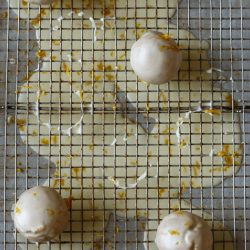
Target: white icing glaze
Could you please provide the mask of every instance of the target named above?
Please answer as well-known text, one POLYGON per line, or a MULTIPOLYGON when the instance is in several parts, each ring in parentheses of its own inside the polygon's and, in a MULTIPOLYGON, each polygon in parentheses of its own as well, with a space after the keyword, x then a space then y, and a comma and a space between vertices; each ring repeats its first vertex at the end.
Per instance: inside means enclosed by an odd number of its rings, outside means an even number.
POLYGON ((150 31, 145 34, 138 40, 134 43, 131 49, 131 54, 130 59, 131 65, 133 69, 140 79, 148 83, 160 84, 165 83, 173 79, 177 74, 180 68, 181 63, 182 59, 181 53, 177 45, 174 40, 167 35, 165 35, 162 33, 154 31, 150 31))
POLYGON ((69 214, 68 209, 65 202, 57 192, 56 190, 48 187, 37 186, 25 191, 20 197, 14 208, 13 217, 15 225, 17 229, 23 236, 32 241, 37 242, 45 242, 53 239, 57 236, 64 231, 68 223, 69 218, 69 214))
MULTIPOLYGON (((69 5, 71 1, 62 0, 64 11, 60 11, 60 1, 57 2, 51 13, 47 8, 39 15, 39 8, 30 8, 28 12, 27 6, 22 6, 19 17, 26 18, 28 14, 33 17, 39 17, 42 29, 38 29, 40 23, 32 23, 37 29, 36 35, 42 51, 53 50, 53 55, 48 54, 42 59, 40 78, 37 72, 29 78, 29 95, 26 88, 20 88, 18 103, 36 102, 38 90, 37 82, 40 79, 40 88, 48 94, 39 97, 39 107, 49 108, 52 101, 54 107, 77 108, 81 111, 70 115, 66 112, 61 114, 61 121, 57 112, 51 113, 37 111, 26 120, 27 115, 18 114, 20 134, 23 139, 33 150, 48 158, 59 167, 50 183, 54 187, 63 187, 62 196, 66 198, 72 195, 76 202, 72 203, 72 220, 81 221, 84 229, 82 235, 73 231, 62 235, 63 247, 67 248, 71 236, 74 241, 85 243, 75 243, 72 249, 92 249, 92 242, 96 242, 104 236, 104 227, 111 211, 116 207, 116 213, 124 217, 125 209, 127 217, 146 216, 151 219, 148 225, 150 235, 156 228, 155 222, 158 215, 156 205, 160 198, 172 197, 171 204, 166 201, 158 203, 161 212, 165 213, 170 209, 178 207, 179 201, 176 197, 180 185, 190 186, 191 176, 193 187, 199 187, 202 183, 204 187, 211 185, 211 171, 223 162, 222 157, 214 157, 213 161, 208 156, 212 143, 216 154, 223 149, 219 145, 229 144, 229 154, 240 148, 232 149, 232 125, 236 134, 234 139, 235 145, 240 143, 238 115, 233 124, 231 115, 223 114, 214 117, 206 113, 193 113, 187 118, 175 113, 165 114, 150 113, 151 108, 178 107, 180 100, 185 107, 200 105, 200 101, 224 100, 228 93, 211 93, 211 80, 205 77, 200 81, 200 64, 198 60, 201 56, 204 70, 210 67, 207 62, 207 43, 198 40, 186 31, 179 29, 178 33, 184 61, 179 75, 181 79, 160 86, 160 103, 155 101, 158 100, 157 85, 135 84, 137 78, 128 65, 126 74, 129 80, 125 85, 124 71, 126 63, 124 52, 114 50, 115 37, 121 38, 126 29, 119 28, 115 34, 114 22, 125 28, 126 20, 112 18, 114 8, 111 8, 110 16, 102 21, 102 4, 92 12, 92 7, 84 6, 85 27, 83 34, 84 38, 94 38, 89 18, 95 16, 97 32, 92 54, 92 42, 84 41, 83 57, 81 53, 81 33, 76 30, 72 32, 62 29, 63 38, 61 42, 60 27, 82 27, 82 6, 90 2, 74 0, 74 8, 79 8, 80 12, 73 13, 69 5), (102 109, 105 101, 105 108, 118 108, 113 106, 116 101, 114 96, 115 84, 122 90, 128 90, 127 97, 141 108, 148 107, 149 115, 160 121, 159 127, 155 126, 152 133, 146 136, 142 128, 129 122, 120 114, 97 114, 94 109, 102 109), (180 138, 193 143, 181 149, 181 157, 176 132, 176 123, 181 116, 184 121, 178 134, 180 138), (116 69, 117 77, 106 69, 105 74, 97 71, 97 65, 105 61, 105 65, 99 65, 98 70, 102 71, 110 60, 112 69, 116 69), (202 174, 193 171, 196 161, 202 161, 202 174), (125 188, 137 186, 137 190, 131 189, 126 191, 113 188, 116 183, 125 188), (229 133, 221 138, 221 134, 210 132, 222 130, 222 125, 229 133), (72 64, 70 69, 68 54, 70 49, 76 52, 71 56, 72 64), (145 187, 150 187, 150 201, 145 191, 145 187), (205 142, 201 150, 205 155, 200 156, 200 141, 205 142), (192 119, 192 132, 189 138, 190 128, 188 119, 192 119), (119 59, 116 66, 113 62, 116 52, 119 59), (51 71, 53 70, 51 87, 54 92, 51 96, 50 91, 51 71), (91 113, 82 111, 83 106, 90 108, 91 113), (110 42, 102 42, 103 33, 110 42), (64 93, 59 100, 58 92, 59 88, 64 93), (52 32, 49 20, 51 15, 54 21, 52 25, 52 32), (181 184, 177 179, 181 170, 181 184), (50 56, 55 56, 55 61, 50 62, 50 56), (60 61, 67 65, 64 71, 60 61), (152 102, 147 103, 148 93, 152 102), (117 141, 115 145, 111 145, 115 137, 117 141), (81 215, 74 211, 86 211, 81 215), (202 135, 199 127, 202 121, 202 135), (171 145, 165 142, 170 138, 171 145), (192 95, 187 91, 191 87, 192 95), (169 184, 172 190, 166 190, 169 184), (136 90, 141 91, 137 97, 136 90), (102 51, 105 46, 105 57, 102 51), (93 60, 93 64, 85 63, 93 60), (204 95, 200 95, 201 87, 204 95), (114 149, 116 149, 116 157, 114 157, 114 149), (46 126, 50 120, 51 126, 46 126), (25 135, 27 128, 29 136, 25 135), (162 178, 157 178, 159 172, 162 178), (137 211, 134 204, 138 204, 137 211), (60 45, 63 49, 60 54, 60 45), (106 134, 103 138, 103 129, 106 134), (147 209, 151 212, 146 215, 147 209), (126 194, 130 199, 125 199, 126 194), (51 45, 51 34, 53 39, 51 45), (105 205, 103 202, 105 194, 105 205), (83 202, 78 202, 80 198, 83 202)), ((162 33, 168 31, 171 37, 177 39, 177 30, 175 26, 166 26, 164 21, 162 33)), ((223 166, 219 171, 214 172, 213 184, 221 183, 223 166)), ((169 15, 173 15, 177 0, 167 1, 170 7, 169 15)), ((129 41, 138 39, 131 28, 127 35, 129 41)), ((233 168, 229 166, 223 176, 232 176, 233 168)), ((116 1, 118 10, 124 9, 124 1, 116 1)), ((9 0, 10 6, 17 7, 17 0, 9 0)), ((166 5, 166 0, 158 0, 159 7, 166 5)), ((59 249, 59 243, 51 245, 52 250, 59 249)), ((72 223, 72 229, 82 230, 79 226, 72 223)), ((141 20, 143 28, 149 20, 141 20)), ((216 244, 215 249, 223 249, 221 245, 216 244)), ((141 35, 143 30, 138 29, 137 34, 141 35)), ((28 249, 37 249, 32 244, 28 249)), ((41 249, 46 249, 46 245, 42 244, 41 249)), ((139 8, 140 15, 145 11, 139 8)), ((155 236, 148 241, 153 242, 155 236)), ((156 249, 153 244, 150 249, 156 249)), ((218 241, 223 238, 220 234, 218 241)), ((97 5, 102 1, 95 1, 97 5)), ((234 169, 238 170, 238 164, 234 169)))
POLYGON ((202 218, 198 216, 188 212, 178 211, 170 214, 163 219, 158 227, 155 241, 159 249, 160 250, 185 250, 189 249, 202 250, 211 250, 213 247, 213 236, 210 228, 206 222, 202 218))

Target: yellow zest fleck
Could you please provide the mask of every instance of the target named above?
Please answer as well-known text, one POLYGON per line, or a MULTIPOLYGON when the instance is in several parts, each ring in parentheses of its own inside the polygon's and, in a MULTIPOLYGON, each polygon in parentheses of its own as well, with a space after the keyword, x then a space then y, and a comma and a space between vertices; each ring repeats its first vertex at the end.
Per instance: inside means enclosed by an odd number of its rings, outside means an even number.
POLYGON ((110 74, 105 74, 106 79, 109 81, 113 81, 115 79, 114 75, 110 74))
POLYGON ((176 215, 183 216, 184 214, 184 212, 180 210, 175 212, 176 215))
POLYGON ((123 33, 122 32, 119 36, 121 40, 125 40, 125 34, 123 33))
POLYGON ((132 160, 131 162, 130 160, 130 165, 133 166, 137 166, 137 161, 136 160, 132 160))
POLYGON ((151 159, 153 154, 151 150, 148 152, 148 159, 151 159))
POLYGON ((180 234, 180 232, 176 230, 168 230, 169 233, 173 236, 179 236, 180 234))
POLYGON ((140 28, 141 26, 141 24, 140 23, 136 23, 136 28, 140 28))
POLYGON ((53 144, 57 144, 58 142, 58 136, 56 135, 52 135, 51 137, 51 141, 53 144))
POLYGON ((219 151, 217 154, 218 156, 223 157, 229 155, 229 152, 230 146, 226 144, 226 145, 223 146, 223 150, 219 151))
POLYGON ((15 211, 16 214, 20 214, 21 212, 21 210, 18 206, 17 208, 16 206, 15 211))
POLYGON ((146 110, 149 111, 150 109, 149 103, 146 103, 146 110))
POLYGON ((186 186, 185 182, 182 182, 181 185, 181 193, 185 192, 186 190, 186 186))
POLYGON ((113 70, 113 66, 111 65, 107 65, 105 68, 106 71, 112 71, 113 70))
POLYGON ((167 145, 169 145, 169 139, 167 138, 164 139, 164 144, 167 145))
POLYGON ((118 192, 117 194, 120 199, 124 199, 125 197, 125 192, 118 192))
POLYGON ((36 53, 36 56, 39 58, 44 58, 46 55, 46 51, 42 50, 38 50, 36 53))
POLYGON ((103 64, 104 63, 101 63, 97 64, 97 69, 101 71, 103 71, 105 68, 103 64))
POLYGON ((195 176, 199 176, 201 167, 199 162, 197 160, 194 165, 192 167, 193 173, 195 176))
POLYGON ((179 51, 179 49, 178 45, 174 45, 168 46, 164 45, 160 45, 159 47, 160 51, 171 50, 175 51, 179 51))
POLYGON ((52 44, 55 45, 60 45, 60 41, 58 40, 52 40, 52 44))
POLYGON ((48 215, 52 216, 56 213, 55 212, 53 209, 49 209, 48 207, 47 211, 48 215))
POLYGON ((118 63, 117 70, 121 71, 123 68, 123 66, 119 64, 118 63))
POLYGON ((232 165, 233 163, 233 157, 231 156, 225 156, 224 159, 225 164, 228 165, 232 165))
POLYGON ((169 132, 169 130, 167 126, 162 132, 162 134, 168 134, 169 132))
POLYGON ((35 192, 32 193, 33 196, 37 196, 37 193, 35 192))
POLYGON ((57 58, 56 55, 54 55, 50 57, 52 62, 56 61, 57 58))
POLYGON ((235 150, 232 154, 233 157, 238 158, 240 157, 240 154, 236 151, 235 150))
POLYGON ((16 171, 18 173, 23 173, 24 171, 24 169, 22 168, 17 168, 16 171))
POLYGON ((31 21, 31 24, 34 26, 38 26, 40 23, 41 17, 45 15, 46 15, 46 11, 43 9, 41 9, 40 13, 38 13, 36 17, 31 21))
POLYGON ((159 194, 159 197, 163 197, 163 196, 166 191, 166 189, 160 189, 158 190, 159 194))
POLYGON ((17 119, 17 125, 19 129, 19 130, 23 132, 25 128, 26 121, 23 119, 17 119))
POLYGON ((49 140, 46 138, 42 138, 41 140, 41 144, 44 145, 49 145, 49 140))
POLYGON ((167 102, 167 96, 166 95, 162 90, 159 94, 159 98, 161 101, 161 98, 163 102, 167 102))
POLYGON ((125 53, 121 54, 118 58, 120 60, 124 59, 125 57, 125 53))
POLYGON ((221 113, 221 111, 217 109, 207 109, 203 111, 205 112, 203 113, 206 113, 212 115, 220 115, 221 113))
POLYGON ((165 34, 159 33, 161 34, 158 34, 160 38, 168 41, 169 39, 170 41, 170 37, 171 38, 169 34, 165 34))
POLYGON ((94 75, 94 80, 96 81, 100 81, 102 78, 102 76, 100 75, 94 75))
POLYGON ((115 52, 113 51, 111 51, 110 54, 111 57, 114 57, 115 56, 115 52))
POLYGON ((74 168, 76 167, 72 168, 72 171, 75 177, 76 176, 77 177, 80 171, 80 169, 78 168, 74 168))
POLYGON ((33 130, 32 133, 33 136, 37 136, 38 134, 36 130, 33 130))
POLYGON ((71 71, 68 65, 64 62, 62 63, 62 67, 63 73, 64 71, 66 75, 70 78, 71 74, 71 71))
POLYGON ((93 144, 89 144, 91 145, 88 145, 88 148, 91 150, 93 150, 94 147, 93 144))
POLYGON ((22 6, 24 7, 28 5, 26 4, 28 4, 26 0, 22 0, 22 6))
POLYGON ((54 187, 64 186, 65 184, 65 180, 63 179, 57 179, 52 181, 54 182, 52 186, 53 187, 56 188, 54 187))
POLYGON ((182 148, 186 146, 187 144, 185 140, 183 139, 182 139, 179 144, 179 147, 182 148))

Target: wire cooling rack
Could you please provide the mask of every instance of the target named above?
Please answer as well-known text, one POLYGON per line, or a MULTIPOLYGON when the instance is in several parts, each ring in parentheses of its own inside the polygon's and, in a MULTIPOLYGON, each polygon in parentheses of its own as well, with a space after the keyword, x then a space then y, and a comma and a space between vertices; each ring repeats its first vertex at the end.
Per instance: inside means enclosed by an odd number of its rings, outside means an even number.
MULTIPOLYGON (((128 218, 126 210, 132 210, 129 200, 140 200, 141 190, 136 186, 132 197, 122 191, 117 187, 95 186, 100 176, 95 176, 95 167, 104 168, 105 157, 103 153, 93 152, 81 158, 81 162, 88 157, 89 161, 84 166, 90 174, 85 177, 82 169, 80 172, 82 182, 94 185, 86 186, 92 193, 91 202, 100 201, 106 204, 105 195, 107 189, 117 195, 113 195, 114 206, 110 209, 111 215, 101 221, 103 225, 101 238, 94 238, 94 232, 90 232, 89 243, 93 249, 101 249, 105 246, 115 249, 155 249, 153 239, 144 235, 150 235, 149 223, 159 224, 160 215, 154 217, 146 216, 153 210, 160 210, 160 202, 171 203, 171 199, 177 201, 177 207, 182 207, 181 199, 189 200, 188 210, 201 210, 201 214, 210 213, 209 220, 214 230, 216 221, 220 221, 225 231, 232 233, 232 240, 222 236, 221 249, 228 249, 228 241, 236 249, 250 249, 249 233, 250 205, 248 198, 250 194, 249 145, 249 113, 247 108, 250 90, 248 83, 250 77, 249 34, 250 2, 242 0, 221 0, 217 1, 187 0, 180 1, 176 6, 171 5, 174 1, 149 0, 145 1, 86 1, 74 7, 74 0, 68 6, 58 7, 58 11, 62 14, 76 11, 77 14, 68 15, 69 19, 73 24, 75 18, 82 18, 82 26, 72 29, 72 26, 58 27, 59 20, 52 16, 41 17, 42 9, 35 6, 28 6, 25 1, 20 1, 14 12, 5 1, 1 1, 0 18, 0 48, 1 120, 0 129, 1 151, 0 184, 1 188, 0 211, 0 249, 18 249, 21 245, 25 249, 31 249, 32 244, 18 239, 11 217, 12 206, 23 191, 35 185, 41 185, 48 180, 52 186, 58 165, 53 163, 56 156, 60 160, 59 177, 63 176, 63 161, 69 154, 62 151, 63 143, 61 143, 59 153, 55 156, 51 145, 47 155, 43 155, 42 144, 38 143, 38 151, 22 140, 19 132, 24 124, 16 121, 21 114, 29 115, 36 107, 36 103, 19 103, 20 86, 25 84, 30 78, 32 72, 37 71, 39 76, 38 83, 43 83, 43 74, 41 68, 43 58, 42 43, 48 44, 45 53, 51 56, 49 62, 56 61, 61 65, 62 59, 59 54, 82 54, 83 62, 85 66, 77 70, 82 79, 88 78, 89 84, 100 81, 109 86, 110 82, 120 83, 125 81, 128 87, 124 91, 129 94, 129 86, 140 84, 139 79, 136 79, 129 65, 129 50, 133 42, 148 29, 167 30, 175 30, 178 42, 181 43, 181 39, 178 35, 181 29, 194 33, 195 38, 189 36, 185 39, 189 42, 196 38, 200 45, 207 41, 209 55, 208 60, 210 64, 209 73, 212 77, 213 89, 214 93, 219 93, 226 89, 237 103, 237 108, 240 112, 242 159, 240 171, 226 179, 222 178, 222 183, 216 187, 212 185, 216 178, 211 174, 210 178, 211 184, 209 188, 178 187, 178 195, 173 194, 169 185, 161 186, 160 179, 155 186, 150 186, 150 178, 143 190, 146 201, 144 217, 138 218, 137 213, 132 219, 128 218), (43 35, 47 27, 60 30, 60 43, 53 37, 47 40, 43 35), (124 217, 117 214, 121 200, 125 201, 124 217), (92 20, 82 14, 87 11, 93 12, 92 20), (102 64, 94 60, 97 54, 102 55, 102 64), (73 43, 78 43, 79 50, 72 51, 73 43), (158 197, 152 198, 152 190, 158 190, 158 197), (101 158, 102 167, 95 162, 95 157, 101 158), (22 18, 24 14, 23 9, 27 9, 28 18, 22 18), (80 34, 78 39, 72 40, 72 34, 80 34), (151 208, 150 200, 156 203, 156 207, 151 208), (54 50, 49 45, 53 44, 60 47, 54 50), (40 25, 41 18, 46 21, 44 26, 40 25), (40 33, 40 39, 36 38, 35 32, 40 33), (98 195, 98 189, 103 195, 101 199, 98 195), (108 32, 114 32, 114 37, 108 32), (33 26, 37 26, 36 32, 33 26), (110 221, 105 225, 106 220, 110 221)), ((144 128, 149 128, 149 116, 153 114, 156 120, 163 114, 187 112, 193 104, 191 88, 180 92, 190 91, 190 101, 178 107, 175 101, 168 101, 169 107, 176 107, 164 110, 163 102, 149 96, 161 95, 160 88, 137 90, 131 106, 127 104, 123 110, 119 105, 118 87, 114 91, 104 86, 102 91, 95 93, 100 96, 104 92, 113 94, 114 100, 104 100, 100 103, 91 102, 94 114, 113 114, 113 124, 92 121, 96 126, 100 125, 107 135, 117 135, 119 128, 119 113, 125 113, 123 124, 127 133, 132 126, 137 133, 145 118, 144 128), (129 113, 138 114, 133 117, 136 124, 131 125, 129 113), (105 131, 107 127, 112 125, 115 131, 105 131), (139 110, 146 116, 141 121, 139 110), (143 101, 137 97, 141 95, 145 95, 143 101)), ((68 239, 60 243, 59 249, 81 249, 74 245, 83 241, 83 236, 79 236, 76 241, 73 231, 80 235, 85 231, 83 220, 72 221, 66 232, 68 239)), ((114 175, 122 167, 125 179, 129 180, 131 175, 121 162, 129 163, 129 159, 119 154, 119 144, 112 138, 110 142, 113 148, 111 158, 114 175)), ((63 102, 59 107, 62 112, 65 107, 69 122, 72 126, 73 113, 79 111, 72 103, 72 89, 68 90, 70 102, 64 107, 63 102)), ((197 60, 199 74, 203 74, 203 64, 208 63, 201 53, 197 60)), ((72 184, 75 177, 72 173, 68 176, 69 186, 64 187, 60 181, 56 186, 62 192, 72 184)), ((38 107, 42 115, 42 107, 45 113, 53 114, 53 104, 38 107)), ((240 133, 234 129, 236 116, 232 106, 231 122, 235 136, 240 133)), ((221 139, 226 132, 222 130, 210 132, 209 136, 221 135, 221 139)), ((104 148, 105 140, 87 146, 104 148)), ((182 176, 173 176, 169 173, 165 178, 173 179, 177 183, 182 176)), ((186 81, 190 82, 190 64, 186 71, 186 81)), ((175 124, 176 120, 162 121, 162 124, 175 124)), ((136 150, 134 154, 138 160, 141 154, 136 150)), ((54 249, 52 242, 44 249, 54 249)), ((189 46, 186 50, 188 55, 193 53, 189 46)), ((139 205, 134 201, 133 209, 137 210, 139 205)), ((142 142, 137 139, 135 144, 139 147, 142 142)), ((74 161, 71 157, 69 165, 74 166, 74 161)), ((71 217, 80 210, 71 211, 71 217)), ((188 134, 192 134, 190 121, 188 134)), ((72 68, 73 62, 69 59, 68 64, 72 68)), ((73 72, 66 71, 72 79, 73 72)), ((74 188, 69 192, 74 198, 74 188)), ((224 106, 221 100, 216 106, 224 106)), ((169 138, 177 132, 169 132, 169 138)), ((62 85, 68 80, 60 79, 62 85)), ((232 145, 237 146, 238 142, 232 141, 232 145)), ((62 69, 49 70, 54 73, 62 69)), ((95 213, 93 206, 89 212, 95 213)), ((173 90, 167 89, 169 95, 173 90)), ((58 105, 54 111, 59 112, 58 105)), ((68 144, 74 146, 74 141, 68 144)), ((51 76, 50 83, 54 83, 51 76)), ((30 93, 27 87, 25 92, 30 93)), ((47 6, 46 11, 51 11, 47 6)), ((175 157, 180 157, 179 152, 175 157)), ((180 167, 181 163, 174 167, 180 167)))

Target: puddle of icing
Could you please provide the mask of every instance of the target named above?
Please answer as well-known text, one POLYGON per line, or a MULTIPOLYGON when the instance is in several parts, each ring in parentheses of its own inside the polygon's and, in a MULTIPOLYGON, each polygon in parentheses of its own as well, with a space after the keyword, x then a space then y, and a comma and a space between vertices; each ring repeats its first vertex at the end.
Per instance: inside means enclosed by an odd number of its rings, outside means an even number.
MULTIPOLYGON (((82 2, 74 1, 74 14, 71 10, 70 2, 62 1, 65 8, 62 12, 57 2, 51 12, 47 9, 34 7, 27 12, 27 6, 22 5, 20 17, 27 18, 28 13, 33 19, 32 23, 37 29, 37 36, 41 51, 47 51, 41 59, 43 63, 40 68, 41 73, 36 72, 29 78, 29 88, 21 88, 18 99, 19 104, 38 103, 39 111, 29 114, 28 121, 26 115, 18 115, 20 133, 23 140, 35 151, 58 165, 58 169, 50 183, 55 188, 61 187, 62 195, 66 197, 72 196, 72 219, 76 221, 81 219, 86 232, 82 234, 71 232, 75 241, 83 240, 84 244, 74 244, 73 249, 91 249, 91 242, 96 242, 103 237, 105 225, 111 211, 116 210, 117 214, 124 215, 125 209, 128 217, 133 217, 151 210, 149 216, 153 221, 149 229, 156 229, 158 210, 156 206, 158 198, 173 198, 173 208, 180 203, 177 199, 179 191, 184 191, 189 187, 207 187, 219 184, 224 176, 230 176, 238 170, 241 158, 239 117, 235 115, 233 122, 231 114, 214 112, 182 114, 162 112, 158 114, 149 111, 154 108, 183 107, 199 107, 200 102, 208 103, 213 99, 215 105, 224 102, 227 106, 228 92, 213 92, 208 73, 201 76, 200 72, 210 68, 207 59, 208 43, 199 41, 185 30, 179 30, 180 45, 182 49, 184 61, 178 79, 160 87, 159 97, 155 85, 148 86, 140 82, 136 86, 136 78, 126 60, 130 57, 124 53, 124 47, 130 48, 135 39, 145 32, 146 23, 145 18, 140 18, 134 23, 134 9, 129 9, 128 19, 124 18, 125 13, 121 11, 116 19, 112 18, 113 9, 101 14, 101 7, 93 12, 89 1, 84 1, 85 8, 82 12, 82 2), (118 88, 127 92, 128 99, 139 107, 147 109, 151 117, 159 122, 147 136, 143 129, 127 120, 120 114, 108 114, 92 112, 92 109, 101 110, 105 107, 115 111, 120 106, 115 103, 115 92, 118 88), (137 186, 137 190, 114 189, 114 185, 119 182, 120 187, 137 186), (116 52, 114 41, 115 36, 119 38, 116 52), (70 114, 66 109, 75 109, 79 111, 70 114), (148 186, 151 199, 145 191, 148 186), (49 19, 51 14, 53 22, 50 26, 49 19), (96 26, 96 33, 93 29, 93 21, 96 26), (125 24, 129 28, 126 35, 125 24), (50 108, 58 111, 50 113, 50 108), (212 149, 215 155, 210 155, 212 149), (234 140, 235 149, 231 141, 234 140), (79 209, 84 213, 77 213, 79 209), (127 67, 127 76, 124 71, 127 67), (186 44, 189 37, 190 43, 186 44)), ((168 32, 176 38, 176 27, 171 25, 167 28, 167 22, 159 20, 160 31, 168 32)), ((164 200, 158 205, 163 212, 169 211, 168 202, 164 200)), ((70 242, 69 232, 62 235, 62 241, 70 242)), ((124 1, 117 1, 117 9, 125 9, 124 1)), ((155 19, 147 19, 148 27, 155 27, 155 19)), ((138 9, 137 16, 145 17, 145 10, 138 9)), ((11 7, 17 7, 17 1, 10 0, 11 7)), ((158 0, 159 6, 166 6, 166 1, 158 0)), ((58 249, 60 244, 52 244, 51 249, 58 249)), ((176 7, 176 1, 168 1, 171 6, 176 7)), ((169 16, 174 15, 174 7, 169 10, 169 16)), ((72 223, 72 227, 76 230, 79 226, 72 223)), ((153 15, 154 7, 147 13, 153 15)), ((106 5, 112 5, 112 1, 107 1, 106 5)), ((215 250, 224 247, 218 245, 215 250)), ((149 249, 155 249, 153 244, 149 249)), ((134 6, 132 0, 129 5, 134 6)))

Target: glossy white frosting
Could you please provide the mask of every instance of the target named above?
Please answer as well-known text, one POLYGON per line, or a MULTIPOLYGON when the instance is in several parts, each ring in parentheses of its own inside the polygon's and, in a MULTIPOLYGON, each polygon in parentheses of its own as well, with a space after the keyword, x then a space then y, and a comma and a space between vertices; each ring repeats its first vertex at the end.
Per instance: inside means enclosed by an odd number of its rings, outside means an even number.
POLYGON ((178 211, 170 214, 163 219, 158 227, 155 241, 157 246, 158 246, 159 250, 211 250, 213 247, 213 236, 209 226, 202 218, 194 214, 187 212, 178 211))
POLYGON ((37 186, 25 191, 20 197, 18 201, 15 206, 13 216, 14 222, 17 229, 23 236, 32 241, 37 242, 44 242, 52 239, 64 231, 69 219, 69 214, 68 209, 65 202, 55 189, 41 186, 37 186))
POLYGON ((134 43, 131 49, 131 55, 130 59, 131 65, 133 69, 140 79, 148 83, 152 83, 159 84, 165 83, 173 79, 177 74, 180 68, 182 57, 181 53, 177 45, 173 39, 163 33, 154 31, 150 31, 145 34, 138 40, 134 43))

